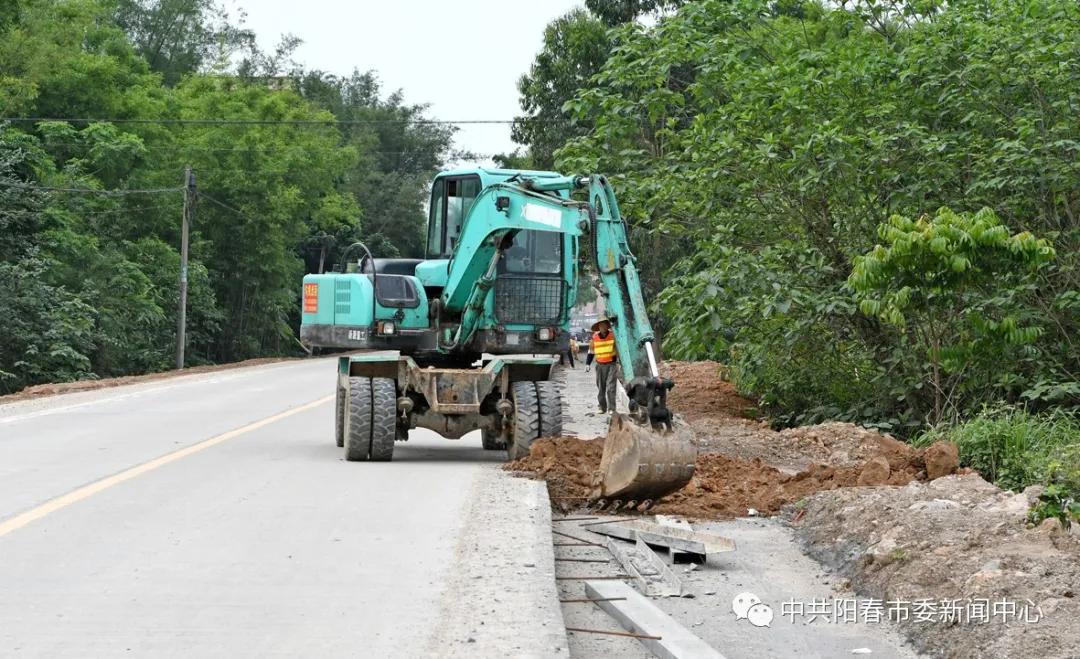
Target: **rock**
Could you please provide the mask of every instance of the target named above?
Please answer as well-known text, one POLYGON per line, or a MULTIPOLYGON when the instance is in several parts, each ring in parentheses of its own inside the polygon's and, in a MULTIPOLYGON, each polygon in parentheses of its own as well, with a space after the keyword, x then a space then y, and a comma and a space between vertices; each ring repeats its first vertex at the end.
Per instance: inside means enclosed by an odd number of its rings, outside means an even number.
POLYGON ((885 484, 889 481, 890 469, 888 460, 882 456, 876 456, 866 462, 863 467, 857 480, 857 485, 862 486, 876 486, 885 484))
POLYGON ((942 441, 935 443, 925 450, 924 459, 928 479, 931 480, 952 474, 959 468, 959 456, 956 444, 942 441))
POLYGON ((1063 528, 1059 520, 1054 517, 1048 517, 1041 522, 1035 531, 1040 534, 1048 537, 1062 534, 1063 528))
POLYGON ((1029 506, 1033 506, 1037 504, 1045 488, 1041 485, 1033 485, 1024 489, 1022 493, 1027 501, 1029 506))
POLYGON ((960 504, 955 501, 947 499, 934 499, 930 501, 919 501, 909 506, 908 509, 917 512, 940 511, 961 508, 960 504))

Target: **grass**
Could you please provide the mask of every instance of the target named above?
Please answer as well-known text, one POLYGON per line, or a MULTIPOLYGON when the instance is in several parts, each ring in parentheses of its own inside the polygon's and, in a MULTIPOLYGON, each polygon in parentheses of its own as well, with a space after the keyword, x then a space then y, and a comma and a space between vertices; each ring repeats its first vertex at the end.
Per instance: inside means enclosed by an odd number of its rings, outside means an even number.
POLYGON ((972 468, 1002 488, 1019 491, 1031 485, 1041 485, 1046 488, 1041 502, 1033 512, 1033 522, 1048 517, 1058 517, 1065 525, 1080 518, 1080 420, 1061 412, 1037 415, 1018 408, 997 408, 985 410, 974 418, 957 425, 936 427, 914 439, 914 445, 923 446, 942 440, 954 442, 959 448, 961 463, 972 468))

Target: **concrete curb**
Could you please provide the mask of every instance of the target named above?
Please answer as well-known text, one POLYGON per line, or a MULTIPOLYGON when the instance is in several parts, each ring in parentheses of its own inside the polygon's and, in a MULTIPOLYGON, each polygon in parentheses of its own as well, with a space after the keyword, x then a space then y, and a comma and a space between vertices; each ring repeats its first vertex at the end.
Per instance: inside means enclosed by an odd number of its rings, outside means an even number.
POLYGON ((552 546, 550 504, 546 483, 511 476, 494 465, 481 471, 470 488, 469 505, 453 565, 449 566, 440 606, 440 616, 427 648, 430 657, 569 657, 569 647, 555 581, 554 550, 552 546))

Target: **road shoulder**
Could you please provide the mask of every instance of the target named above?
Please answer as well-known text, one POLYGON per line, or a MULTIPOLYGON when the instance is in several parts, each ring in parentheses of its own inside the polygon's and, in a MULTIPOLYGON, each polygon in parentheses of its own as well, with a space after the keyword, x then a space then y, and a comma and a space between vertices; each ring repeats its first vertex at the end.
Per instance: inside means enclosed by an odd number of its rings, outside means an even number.
POLYGON ((545 482, 511 477, 492 464, 479 472, 470 487, 469 504, 459 542, 441 597, 439 620, 428 645, 428 653, 439 656, 500 657, 569 657, 568 643, 554 579, 554 555, 551 543, 551 509, 545 482))

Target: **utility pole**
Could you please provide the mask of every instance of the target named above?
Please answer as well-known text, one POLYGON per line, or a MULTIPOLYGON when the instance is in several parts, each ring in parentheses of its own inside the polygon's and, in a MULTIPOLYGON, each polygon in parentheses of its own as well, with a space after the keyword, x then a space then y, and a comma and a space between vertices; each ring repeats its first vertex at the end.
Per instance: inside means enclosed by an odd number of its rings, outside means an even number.
POLYGON ((185 167, 184 177, 184 197, 181 238, 181 257, 179 279, 179 302, 176 359, 176 369, 183 369, 185 361, 186 331, 186 313, 188 284, 189 230, 190 224, 194 218, 194 206, 196 187, 194 174, 190 165, 185 167))

